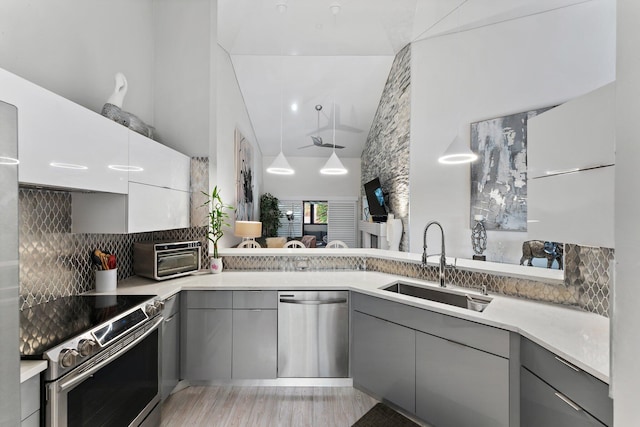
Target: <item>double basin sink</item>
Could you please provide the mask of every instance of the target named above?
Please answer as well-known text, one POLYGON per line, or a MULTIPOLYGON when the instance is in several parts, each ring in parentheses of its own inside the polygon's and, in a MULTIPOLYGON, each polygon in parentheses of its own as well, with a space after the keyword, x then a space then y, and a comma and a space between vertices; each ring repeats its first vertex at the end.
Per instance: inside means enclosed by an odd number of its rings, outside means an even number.
POLYGON ((386 291, 450 305, 475 311, 482 312, 488 305, 492 299, 487 297, 474 295, 472 296, 462 292, 452 290, 426 287, 399 281, 379 289, 386 291))

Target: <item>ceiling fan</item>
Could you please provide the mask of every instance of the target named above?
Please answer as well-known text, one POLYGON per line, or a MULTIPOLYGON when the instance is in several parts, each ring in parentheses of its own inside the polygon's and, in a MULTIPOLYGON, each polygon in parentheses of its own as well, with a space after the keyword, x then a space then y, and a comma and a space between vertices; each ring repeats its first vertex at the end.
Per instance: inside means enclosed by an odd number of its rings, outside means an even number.
POLYGON ((319 135, 320 128, 319 124, 320 112, 323 107, 319 104, 315 106, 315 108, 318 114, 317 123, 318 129, 315 136, 311 136, 313 144, 300 147, 297 149, 302 149, 311 147, 315 146, 327 148, 331 148, 340 149, 345 148, 344 146, 331 144, 329 143, 324 143, 322 139, 319 135))

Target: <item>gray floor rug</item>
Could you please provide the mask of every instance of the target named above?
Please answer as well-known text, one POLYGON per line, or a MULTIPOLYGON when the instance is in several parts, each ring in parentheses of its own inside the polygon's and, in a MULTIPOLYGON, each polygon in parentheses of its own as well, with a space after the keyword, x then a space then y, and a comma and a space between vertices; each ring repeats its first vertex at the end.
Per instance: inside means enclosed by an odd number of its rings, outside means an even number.
POLYGON ((378 403, 358 420, 352 427, 420 427, 419 425, 382 403, 378 403))

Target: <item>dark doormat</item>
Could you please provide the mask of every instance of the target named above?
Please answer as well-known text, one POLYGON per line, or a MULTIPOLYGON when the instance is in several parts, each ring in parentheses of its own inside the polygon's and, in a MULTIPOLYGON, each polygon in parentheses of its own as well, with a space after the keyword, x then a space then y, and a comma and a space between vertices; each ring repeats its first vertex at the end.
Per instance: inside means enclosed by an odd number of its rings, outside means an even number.
POLYGON ((354 423, 352 427, 420 427, 419 425, 382 403, 378 403, 358 420, 354 423))

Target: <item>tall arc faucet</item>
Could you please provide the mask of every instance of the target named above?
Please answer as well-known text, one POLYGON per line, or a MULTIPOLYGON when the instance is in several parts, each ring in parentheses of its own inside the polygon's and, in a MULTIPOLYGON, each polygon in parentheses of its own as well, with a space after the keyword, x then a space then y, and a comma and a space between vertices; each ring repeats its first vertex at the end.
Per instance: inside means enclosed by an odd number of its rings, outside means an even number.
POLYGON ((445 278, 446 261, 445 248, 445 238, 444 231, 442 226, 439 222, 435 221, 430 221, 426 226, 424 230, 423 241, 423 246, 422 265, 425 266, 427 265, 427 257, 431 255, 427 255, 427 234, 428 230, 432 225, 436 225, 440 228, 441 234, 441 249, 439 267, 439 277, 440 287, 446 287, 445 278))

